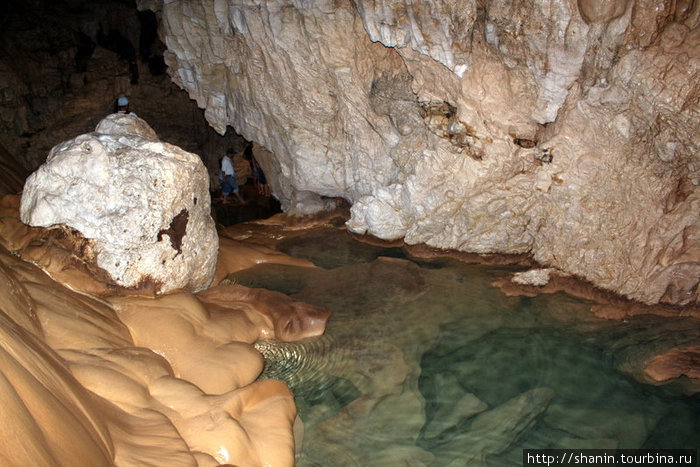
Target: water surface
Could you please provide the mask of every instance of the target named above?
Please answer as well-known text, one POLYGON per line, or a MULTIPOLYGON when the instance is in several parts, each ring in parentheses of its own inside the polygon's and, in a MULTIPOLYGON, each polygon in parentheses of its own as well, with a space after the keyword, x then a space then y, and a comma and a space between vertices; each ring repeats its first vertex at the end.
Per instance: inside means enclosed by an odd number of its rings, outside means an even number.
POLYGON ((268 342, 257 345, 266 357, 265 376, 285 380, 294 392, 305 434, 297 466, 519 466, 524 448, 700 448, 700 400, 683 395, 678 384, 658 387, 638 383, 628 372, 652 352, 679 343, 699 341, 697 321, 643 316, 623 321, 600 320, 590 313, 591 303, 560 293, 533 297, 507 297, 491 283, 519 269, 514 266, 487 266, 443 260, 433 262, 408 260, 400 248, 381 248, 357 242, 341 229, 320 229, 281 244, 281 249, 291 255, 308 259, 321 267, 317 270, 264 264, 235 275, 237 283, 281 291, 298 299, 330 308, 333 312, 324 337, 301 343, 268 342))

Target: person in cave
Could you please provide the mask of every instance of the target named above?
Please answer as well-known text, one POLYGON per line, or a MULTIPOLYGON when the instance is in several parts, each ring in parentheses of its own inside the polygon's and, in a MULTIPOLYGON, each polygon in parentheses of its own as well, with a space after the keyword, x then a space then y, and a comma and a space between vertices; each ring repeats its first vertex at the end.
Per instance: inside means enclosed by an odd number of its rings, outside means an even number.
POLYGON ((247 204, 240 194, 238 185, 235 179, 235 173, 233 165, 233 158, 236 153, 233 148, 229 148, 221 161, 221 169, 219 175, 219 180, 221 184, 222 192, 222 204, 229 204, 228 200, 231 193, 234 193, 241 205, 247 204))
POLYGON ((270 189, 263 170, 253 155, 252 147, 252 143, 249 143, 244 151, 243 156, 249 163, 254 185, 255 185, 257 193, 261 196, 268 197, 270 196, 270 189))
POLYGON ((115 109, 115 113, 125 114, 135 116, 137 115, 129 110, 129 101, 127 97, 122 96, 117 99, 115 109))

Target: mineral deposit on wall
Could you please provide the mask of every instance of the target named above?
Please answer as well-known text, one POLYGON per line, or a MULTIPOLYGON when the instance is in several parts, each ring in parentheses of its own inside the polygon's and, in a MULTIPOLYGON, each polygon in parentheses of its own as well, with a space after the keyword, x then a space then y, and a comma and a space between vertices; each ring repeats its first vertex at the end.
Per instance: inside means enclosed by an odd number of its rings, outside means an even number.
POLYGON ((141 7, 159 10, 171 77, 198 101, 211 125, 223 134, 228 126, 269 149, 260 159, 285 210, 304 214, 324 207, 323 197, 343 197, 353 204, 349 228, 355 232, 472 252, 529 253, 541 264, 586 278, 596 285, 644 302, 697 303, 700 277, 700 159, 700 108, 700 2, 564 0, 478 2, 474 0, 409 2, 390 1, 252 2, 214 0, 199 2, 142 2, 141 7))

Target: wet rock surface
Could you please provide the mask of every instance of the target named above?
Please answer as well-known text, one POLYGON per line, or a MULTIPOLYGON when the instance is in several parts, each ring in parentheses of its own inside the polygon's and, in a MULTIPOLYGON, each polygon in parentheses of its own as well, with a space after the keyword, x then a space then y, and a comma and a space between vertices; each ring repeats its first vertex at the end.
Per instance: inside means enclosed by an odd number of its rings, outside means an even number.
MULTIPOLYGON (((43 228, 26 226, 19 221, 17 195, 0 199, 0 331, 3 335, 0 357, 5 416, 9 428, 1 433, 6 465, 21 466, 39 463, 52 466, 89 465, 142 466, 146 465, 211 466, 226 464, 287 467, 294 464, 294 424, 296 410, 292 394, 284 383, 272 380, 256 381, 263 366, 263 356, 252 346, 256 341, 273 337, 289 340, 321 335, 330 312, 324 308, 295 300, 279 293, 226 285, 196 295, 183 290, 156 296, 143 290, 134 292, 107 283, 83 264, 79 254, 43 228), (74 291, 44 273, 37 264, 54 277, 80 291, 74 291)), ((254 246, 238 245, 237 253, 248 258, 243 267, 267 261, 308 265, 303 261, 254 246)))

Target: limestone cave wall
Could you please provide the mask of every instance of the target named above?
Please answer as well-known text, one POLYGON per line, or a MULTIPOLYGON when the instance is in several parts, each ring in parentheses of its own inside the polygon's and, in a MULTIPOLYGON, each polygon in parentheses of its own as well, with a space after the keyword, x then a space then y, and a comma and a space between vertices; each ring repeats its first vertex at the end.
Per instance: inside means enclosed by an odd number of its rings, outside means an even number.
POLYGON ((700 275, 700 160, 697 153, 700 145, 700 2, 565 0, 514 1, 434 0, 420 2, 345 0, 311 2, 208 0, 200 2, 141 0, 138 7, 157 11, 170 75, 204 110, 208 122, 221 134, 228 126, 270 150, 259 155, 284 209, 296 214, 322 210, 328 198, 341 197, 353 204, 349 230, 383 238, 480 253, 527 253, 540 263, 591 281, 595 285, 647 303, 697 304, 700 275))

